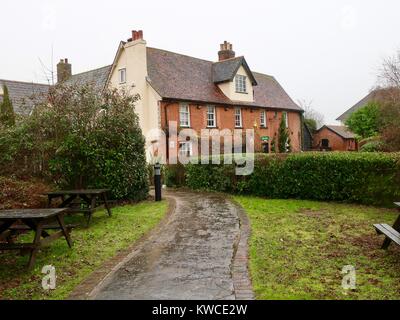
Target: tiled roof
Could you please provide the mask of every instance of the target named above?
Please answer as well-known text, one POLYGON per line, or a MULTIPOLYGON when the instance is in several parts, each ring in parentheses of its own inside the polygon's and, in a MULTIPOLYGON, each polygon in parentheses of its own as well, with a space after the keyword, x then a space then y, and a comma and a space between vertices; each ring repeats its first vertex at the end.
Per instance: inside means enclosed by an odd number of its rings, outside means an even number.
POLYGON ((327 125, 326 125, 321 128, 321 129, 317 130, 319 131, 325 127, 329 129, 345 139, 351 139, 355 138, 355 134, 349 130, 346 126, 327 125))
POLYGON ((92 85, 95 89, 100 90, 104 89, 105 85, 106 85, 109 73, 111 69, 111 65, 107 66, 74 75, 66 81, 66 84, 76 84, 80 85, 87 84, 92 85))
POLYGON ((254 72, 253 73, 257 81, 258 85, 254 87, 255 102, 269 108, 278 109, 286 109, 290 110, 303 111, 290 97, 276 79, 272 76, 254 72))
POLYGON ((370 93, 358 102, 352 107, 346 111, 335 120, 337 120, 343 122, 345 122, 350 116, 353 113, 365 106, 371 101, 373 100, 375 95, 375 91, 371 91, 370 93))
POLYGON ((244 58, 245 57, 237 57, 213 63, 212 67, 213 71, 213 83, 220 83, 233 80, 240 66, 243 66, 246 70, 250 77, 253 85, 256 85, 257 83, 253 75, 244 58))
POLYGON ((243 63, 243 58, 230 59, 225 65, 216 71, 214 66, 220 64, 209 61, 167 51, 148 47, 147 52, 148 75, 151 84, 163 99, 172 99, 231 105, 246 105, 271 108, 276 109, 284 109, 302 111, 300 107, 296 105, 280 85, 273 77, 259 73, 252 72, 258 85, 254 86, 255 102, 242 102, 232 101, 222 93, 218 86, 214 82, 218 80, 222 81, 230 77, 233 69, 238 68, 238 64, 243 63))
POLYGON ((25 82, 6 80, 0 80, 0 86, 6 85, 8 89, 10 98, 12 102, 15 113, 29 115, 34 107, 35 101, 48 92, 50 85, 42 84, 25 82))

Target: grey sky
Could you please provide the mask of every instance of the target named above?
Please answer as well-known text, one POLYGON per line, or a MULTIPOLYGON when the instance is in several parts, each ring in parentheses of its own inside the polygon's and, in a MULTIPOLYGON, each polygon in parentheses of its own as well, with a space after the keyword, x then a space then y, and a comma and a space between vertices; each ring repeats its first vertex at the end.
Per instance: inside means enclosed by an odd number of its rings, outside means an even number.
POLYGON ((0 79, 46 82, 39 58, 50 68, 51 62, 51 48, 54 47, 54 64, 61 58, 69 58, 76 73, 111 64, 119 42, 128 38, 132 29, 143 29, 147 45, 210 60, 216 60, 219 44, 225 40, 232 42, 237 55, 244 55, 252 70, 274 75, 295 101, 299 99, 312 100, 314 108, 324 114, 327 122, 334 123, 334 119, 364 96, 375 83, 377 71, 383 58, 394 53, 400 45, 400 2, 396 0, 375 1, 359 0, 337 0, 333 1, 309 0, 230 1, 208 0, 194 1, 171 0, 165 1, 105 0, 62 0, 44 1, 3 0, 1 4, 0 23, 0 79))

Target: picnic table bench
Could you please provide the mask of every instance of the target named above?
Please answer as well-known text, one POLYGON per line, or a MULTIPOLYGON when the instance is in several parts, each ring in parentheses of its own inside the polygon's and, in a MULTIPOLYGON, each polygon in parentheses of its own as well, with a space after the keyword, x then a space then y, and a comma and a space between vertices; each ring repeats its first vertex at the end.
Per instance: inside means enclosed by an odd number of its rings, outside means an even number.
MULTIPOLYGON (((400 213, 399 215, 395 222, 393 226, 389 226, 388 224, 381 223, 383 224, 375 224, 374 226, 378 234, 383 234, 386 236, 382 246, 382 249, 387 249, 391 243, 392 241, 399 245, 400 245, 400 213)), ((400 202, 393 203, 398 207, 398 208, 400 212, 400 202)))
POLYGON ((24 209, 0 210, 0 238, 7 240, 7 243, 0 243, 0 250, 19 250, 23 253, 27 251, 31 254, 28 263, 28 269, 32 268, 35 262, 36 256, 39 249, 50 244, 53 241, 63 236, 64 236, 70 248, 72 247, 72 242, 70 235, 71 227, 65 225, 64 218, 64 213, 68 210, 64 208, 60 208, 56 209, 24 209), (34 230, 34 239, 32 243, 14 243, 10 237, 10 235, 16 230, 34 230), (60 230, 50 234, 46 231, 51 229, 58 229, 60 230), (54 221, 55 219, 58 225, 49 225, 48 223, 54 221), (20 221, 24 224, 15 225, 20 221))
POLYGON ((89 226, 93 213, 98 209, 104 205, 106 209, 109 216, 113 215, 112 214, 110 204, 107 198, 108 189, 81 189, 77 190, 63 190, 52 192, 45 193, 48 197, 48 207, 51 207, 53 199, 61 198, 61 204, 57 207, 62 208, 68 208, 67 214, 77 213, 83 213, 86 217, 86 225, 89 226))

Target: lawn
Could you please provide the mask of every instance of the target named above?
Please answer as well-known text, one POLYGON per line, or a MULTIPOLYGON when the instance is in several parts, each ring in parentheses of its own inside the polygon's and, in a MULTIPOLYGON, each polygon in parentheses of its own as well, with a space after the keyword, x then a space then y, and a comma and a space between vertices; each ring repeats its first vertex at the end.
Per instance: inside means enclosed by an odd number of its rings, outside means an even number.
POLYGON ((251 221, 252 233, 250 241, 250 270, 257 299, 400 299, 400 251, 398 246, 392 244, 387 252, 380 249, 383 240, 382 236, 377 236, 372 225, 376 223, 385 222, 392 225, 399 213, 394 210, 355 205, 296 200, 269 200, 252 197, 239 196, 234 198, 245 209, 251 221), (342 268, 348 264, 356 268, 356 290, 346 290, 342 289, 342 268))
MULTIPOLYGON (((120 250, 125 249, 158 224, 167 211, 168 206, 166 201, 156 203, 147 201, 134 205, 129 205, 113 208, 113 215, 110 219, 103 211, 95 213, 89 228, 80 227, 73 229, 72 236, 74 243, 73 250, 69 248, 64 238, 59 239, 43 250, 38 254, 35 267, 30 273, 25 268, 28 256, 21 256, 15 251, 0 254, 0 299, 65 299, 76 286, 103 263, 117 254, 120 250), (44 265, 53 265, 56 269, 57 285, 55 290, 47 291, 42 290, 41 282, 44 275, 40 272, 44 265)), ((82 223, 85 219, 80 215, 65 218, 67 223, 82 223)), ((22 240, 31 239, 32 234, 22 235, 22 240)))

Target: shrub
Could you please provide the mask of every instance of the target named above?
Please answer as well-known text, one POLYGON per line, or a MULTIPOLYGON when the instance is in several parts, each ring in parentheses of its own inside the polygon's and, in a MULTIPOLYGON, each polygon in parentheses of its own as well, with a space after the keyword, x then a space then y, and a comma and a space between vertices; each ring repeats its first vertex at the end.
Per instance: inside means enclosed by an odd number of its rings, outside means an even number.
POLYGON ((362 108, 351 114, 349 118, 346 120, 346 124, 350 129, 353 132, 362 138, 366 138, 376 136, 378 132, 379 128, 378 121, 380 110, 379 111, 380 105, 376 102, 372 101, 362 108))
POLYGON ((0 156, 0 168, 7 170, 11 168, 18 173, 25 172, 34 175, 40 175, 53 181, 62 188, 111 188, 111 196, 116 199, 128 199, 139 200, 145 198, 148 192, 148 178, 144 148, 145 143, 134 108, 134 104, 139 97, 117 90, 107 90, 99 92, 90 86, 80 86, 76 85, 66 86, 61 85, 52 88, 49 92, 48 96, 37 105, 32 115, 23 120, 13 129, 8 129, 0 139, 0 150, 7 156, 0 156))
POLYGON ((15 115, 12 103, 10 98, 9 95, 8 89, 6 85, 3 85, 3 100, 0 104, 0 125, 6 126, 7 127, 15 125, 15 115))
POLYGON ((47 197, 42 194, 46 192, 51 191, 52 187, 41 181, 35 179, 31 179, 28 181, 6 177, 0 177, 0 210, 4 209, 27 208, 44 208, 47 204, 47 197))
POLYGON ((390 153, 305 153, 307 154, 265 155, 256 155, 254 171, 250 176, 235 176, 235 165, 196 165, 190 164, 183 167, 180 173, 186 175, 186 186, 195 189, 229 192, 275 198, 291 198, 330 201, 343 201, 374 205, 390 206, 392 202, 400 199, 400 154, 390 153))
POLYGON ((181 187, 185 185, 185 178, 186 180, 184 166, 181 164, 175 164, 173 165, 163 166, 163 182, 166 186, 171 187, 181 187))

